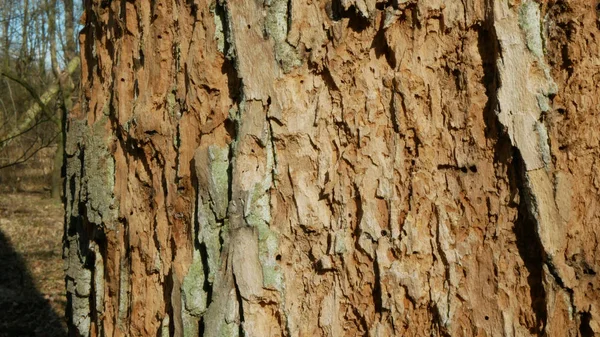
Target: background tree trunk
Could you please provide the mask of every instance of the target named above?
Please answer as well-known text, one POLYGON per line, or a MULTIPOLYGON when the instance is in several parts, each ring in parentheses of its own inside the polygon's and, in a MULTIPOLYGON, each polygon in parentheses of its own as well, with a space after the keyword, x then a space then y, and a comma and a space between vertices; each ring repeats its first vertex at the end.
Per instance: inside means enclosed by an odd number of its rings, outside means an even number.
POLYGON ((599 71, 598 15, 593 1, 426 0, 263 1, 86 1, 84 9, 85 27, 81 35, 82 71, 81 105, 68 119, 65 249, 71 335, 78 336, 485 336, 590 336, 600 332, 598 231, 599 227, 600 156, 597 119, 599 71))

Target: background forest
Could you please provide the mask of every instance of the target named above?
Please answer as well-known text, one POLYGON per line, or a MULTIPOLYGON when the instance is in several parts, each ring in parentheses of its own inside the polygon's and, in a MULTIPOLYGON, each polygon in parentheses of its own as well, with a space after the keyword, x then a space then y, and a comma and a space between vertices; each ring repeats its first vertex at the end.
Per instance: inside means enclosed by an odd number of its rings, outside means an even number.
POLYGON ((62 189, 63 137, 65 116, 76 102, 80 74, 77 37, 81 12, 81 2, 72 0, 0 0, 0 266, 4 269, 0 273, 0 337, 17 336, 66 336, 64 319, 66 302, 62 256, 63 208, 60 198, 62 189))
POLYGON ((73 0, 1 0, 0 5, 0 184, 2 189, 34 191, 32 190, 51 189, 53 196, 58 196, 60 189, 60 169, 62 162, 62 152, 57 144, 62 142, 62 123, 67 110, 72 107, 78 85, 79 61, 76 42, 77 18, 81 10, 81 4, 74 4, 73 0))

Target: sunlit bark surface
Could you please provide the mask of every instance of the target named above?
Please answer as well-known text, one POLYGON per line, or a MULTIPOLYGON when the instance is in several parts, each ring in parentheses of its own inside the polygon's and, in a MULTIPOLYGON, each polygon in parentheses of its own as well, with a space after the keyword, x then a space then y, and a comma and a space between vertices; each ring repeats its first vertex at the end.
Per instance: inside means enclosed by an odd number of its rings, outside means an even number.
POLYGON ((377 1, 373 0, 88 1, 80 40, 82 53, 82 102, 68 120, 65 249, 71 335, 82 336, 588 336, 600 332, 598 235, 600 227, 599 73, 598 15, 593 1, 421 0, 377 1))

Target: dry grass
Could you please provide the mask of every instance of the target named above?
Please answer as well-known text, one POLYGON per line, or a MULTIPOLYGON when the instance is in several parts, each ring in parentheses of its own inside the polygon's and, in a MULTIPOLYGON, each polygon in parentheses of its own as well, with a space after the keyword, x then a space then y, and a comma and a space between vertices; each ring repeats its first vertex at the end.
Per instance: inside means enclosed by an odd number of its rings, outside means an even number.
POLYGON ((50 199, 46 194, 24 193, 0 194, 0 267, 0 336, 66 336, 64 320, 65 304, 66 304, 62 256, 63 212, 62 206, 58 201, 50 199))

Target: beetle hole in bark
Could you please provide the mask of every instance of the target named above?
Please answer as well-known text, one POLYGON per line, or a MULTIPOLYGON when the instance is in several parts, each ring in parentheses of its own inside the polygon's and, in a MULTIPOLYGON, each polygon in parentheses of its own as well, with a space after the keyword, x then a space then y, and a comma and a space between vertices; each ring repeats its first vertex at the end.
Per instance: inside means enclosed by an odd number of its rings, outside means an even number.
POLYGON ((369 19, 362 16, 358 9, 354 6, 350 6, 350 8, 344 13, 344 17, 346 17, 349 19, 348 26, 350 29, 357 33, 364 31, 370 24, 369 19))
MULTIPOLYGON (((396 63, 395 54, 389 46, 385 37, 385 31, 383 27, 383 21, 382 25, 373 39, 370 47, 374 50, 377 58, 384 56, 388 64, 392 68, 396 68, 396 63)), ((375 69, 370 69, 373 71, 375 69)))
POLYGON ((591 319, 591 314, 588 312, 585 312, 581 313, 579 330, 582 337, 589 337, 594 336, 594 332, 591 327, 590 325, 591 319))
POLYGON ((595 276, 597 274, 593 268, 587 263, 584 262, 583 265, 583 273, 587 275, 590 275, 595 276))
POLYGON ((342 19, 342 12, 341 7, 340 0, 334 0, 327 2, 325 8, 327 14, 329 18, 330 19, 334 21, 338 21, 342 19))
POLYGON ((230 139, 235 139, 236 133, 236 124, 233 120, 229 119, 227 119, 224 121, 224 125, 225 129, 227 132, 230 139))

